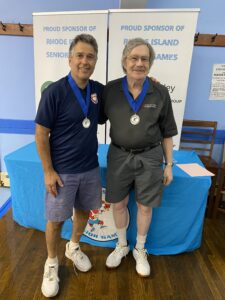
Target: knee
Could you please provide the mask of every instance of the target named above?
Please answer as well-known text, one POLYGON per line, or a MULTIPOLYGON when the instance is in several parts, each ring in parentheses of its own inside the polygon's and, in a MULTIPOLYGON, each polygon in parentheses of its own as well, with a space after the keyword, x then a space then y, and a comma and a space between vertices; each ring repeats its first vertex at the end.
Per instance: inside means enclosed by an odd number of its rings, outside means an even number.
POLYGON ((138 204, 138 212, 143 215, 146 216, 151 216, 152 214, 152 209, 151 207, 147 207, 140 204, 138 204))
POLYGON ((113 207, 113 211, 116 212, 122 212, 126 211, 128 203, 129 197, 129 195, 127 195, 123 200, 117 203, 114 203, 112 207, 113 207))
POLYGON ((59 231, 61 229, 63 222, 58 222, 48 221, 47 225, 47 229, 48 228, 52 231, 59 231))
POLYGON ((76 216, 85 218, 89 217, 90 211, 88 210, 75 209, 75 214, 76 216))
POLYGON ((117 213, 122 213, 127 209, 127 205, 125 203, 121 202, 119 203, 117 203, 113 204, 113 211, 117 213))

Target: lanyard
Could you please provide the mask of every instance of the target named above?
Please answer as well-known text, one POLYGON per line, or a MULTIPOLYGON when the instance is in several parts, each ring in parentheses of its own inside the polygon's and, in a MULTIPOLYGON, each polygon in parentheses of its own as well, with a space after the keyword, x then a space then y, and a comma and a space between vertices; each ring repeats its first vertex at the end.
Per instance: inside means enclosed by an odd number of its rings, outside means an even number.
POLYGON ((139 95, 135 101, 134 100, 130 94, 128 90, 127 76, 126 76, 122 79, 122 83, 123 91, 124 93, 130 106, 135 113, 137 113, 139 110, 143 102, 148 90, 149 86, 149 82, 147 76, 146 78, 143 85, 141 93, 139 95))
POLYGON ((86 97, 86 102, 84 99, 76 83, 72 77, 71 72, 68 75, 68 80, 71 87, 73 91, 73 92, 77 99, 83 112, 86 118, 88 114, 88 111, 90 103, 90 82, 88 81, 86 97))

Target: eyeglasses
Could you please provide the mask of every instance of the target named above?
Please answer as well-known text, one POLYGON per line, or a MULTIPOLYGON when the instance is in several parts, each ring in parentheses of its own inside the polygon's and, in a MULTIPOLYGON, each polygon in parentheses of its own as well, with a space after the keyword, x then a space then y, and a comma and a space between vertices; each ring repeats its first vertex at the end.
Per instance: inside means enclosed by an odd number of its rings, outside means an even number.
POLYGON ((78 53, 80 52, 72 54, 77 58, 75 59, 82 60, 84 58, 88 59, 87 60, 87 61, 92 62, 96 60, 96 56, 91 54, 87 54, 87 55, 83 53, 78 53))
POLYGON ((133 56, 129 56, 126 58, 132 62, 133 63, 137 63, 140 59, 142 63, 149 63, 150 58, 147 56, 139 56, 131 55, 133 56))

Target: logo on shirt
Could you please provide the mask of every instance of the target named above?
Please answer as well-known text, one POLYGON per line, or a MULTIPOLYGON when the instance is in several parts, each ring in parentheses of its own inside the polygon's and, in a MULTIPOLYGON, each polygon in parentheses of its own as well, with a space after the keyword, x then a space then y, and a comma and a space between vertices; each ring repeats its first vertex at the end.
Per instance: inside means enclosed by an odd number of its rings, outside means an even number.
POLYGON ((91 94, 91 101, 95 104, 99 103, 98 102, 97 94, 95 93, 93 94, 91 94))
POLYGON ((157 107, 157 105, 155 104, 144 104, 143 107, 146 108, 152 108, 156 109, 157 107))

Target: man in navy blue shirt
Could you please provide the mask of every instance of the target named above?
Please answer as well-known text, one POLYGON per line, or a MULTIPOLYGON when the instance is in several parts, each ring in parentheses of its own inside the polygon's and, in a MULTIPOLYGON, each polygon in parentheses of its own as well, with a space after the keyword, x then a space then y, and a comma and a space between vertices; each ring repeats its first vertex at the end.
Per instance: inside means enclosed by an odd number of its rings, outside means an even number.
POLYGON ((101 187, 97 153, 97 134, 98 116, 103 85, 98 82, 89 79, 93 72, 97 61, 98 48, 96 40, 90 35, 82 34, 75 37, 70 46, 69 53, 69 65, 71 70, 69 75, 52 84, 43 92, 36 117, 36 144, 42 163, 46 188, 46 217, 47 221, 46 232, 46 240, 48 255, 45 265, 42 286, 42 293, 47 297, 54 297, 58 292, 59 288, 57 246, 60 235, 61 227, 64 221, 72 216, 74 208, 73 230, 71 240, 66 245, 66 257, 72 260, 78 270, 86 272, 92 267, 89 259, 80 249, 79 240, 86 226, 90 210, 101 208, 101 187))

